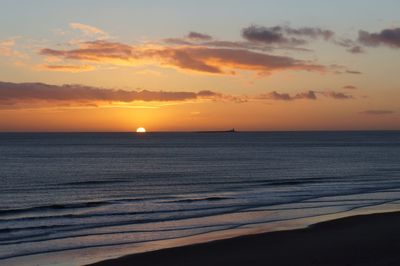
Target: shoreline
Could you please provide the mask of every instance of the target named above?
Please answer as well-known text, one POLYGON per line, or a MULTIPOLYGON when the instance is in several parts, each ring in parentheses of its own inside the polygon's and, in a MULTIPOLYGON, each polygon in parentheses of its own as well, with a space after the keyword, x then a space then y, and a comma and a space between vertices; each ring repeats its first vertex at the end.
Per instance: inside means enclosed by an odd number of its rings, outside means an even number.
POLYGON ((113 265, 124 266, 132 265, 155 266, 184 265, 188 266, 213 265, 293 265, 398 265, 400 259, 400 212, 388 212, 353 216, 312 224, 306 228, 247 235, 232 238, 153 251, 128 255, 113 259, 92 263, 87 266, 109 266, 113 265))

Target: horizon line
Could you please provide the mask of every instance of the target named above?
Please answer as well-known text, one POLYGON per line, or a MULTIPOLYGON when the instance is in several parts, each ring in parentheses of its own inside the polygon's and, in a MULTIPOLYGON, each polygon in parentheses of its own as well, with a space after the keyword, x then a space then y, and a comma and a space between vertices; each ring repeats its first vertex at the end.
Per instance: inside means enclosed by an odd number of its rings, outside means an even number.
MULTIPOLYGON (((324 129, 299 130, 235 130, 236 131, 232 132, 227 131, 226 133, 270 133, 291 132, 295 133, 308 132, 380 132, 384 131, 387 132, 395 132, 400 131, 400 129, 340 129, 336 130, 324 129)), ((128 131, 55 131, 49 130, 51 131, 0 131, 0 134, 13 134, 13 133, 17 134, 32 133, 32 134, 36 133, 40 134, 41 133, 68 134, 68 133, 72 134, 97 133, 104 133, 102 134, 111 133, 109 134, 116 133, 132 133, 137 134, 136 130, 128 131)), ((205 132, 212 133, 225 133, 224 131, 218 130, 172 130, 170 131, 166 130, 161 131, 147 131, 139 134, 158 133, 201 133, 205 132)))

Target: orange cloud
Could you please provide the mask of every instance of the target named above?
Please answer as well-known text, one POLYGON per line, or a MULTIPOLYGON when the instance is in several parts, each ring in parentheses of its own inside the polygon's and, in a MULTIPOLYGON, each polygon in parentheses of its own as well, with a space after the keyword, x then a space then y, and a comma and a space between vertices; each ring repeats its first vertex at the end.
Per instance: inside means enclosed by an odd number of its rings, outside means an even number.
POLYGON ((13 38, 2 40, 0 40, 0 56, 11 57, 24 58, 25 56, 22 52, 15 50, 16 40, 19 37, 15 37, 13 38))
POLYGON ((14 55, 14 51, 13 48, 15 44, 15 40, 9 39, 10 40, 6 40, 0 41, 0 55, 3 56, 12 56, 14 55))
POLYGON ((99 41, 82 43, 78 48, 70 50, 43 49, 39 52, 43 55, 62 58, 68 60, 72 60, 120 65, 136 65, 153 64, 168 67, 205 73, 233 75, 235 70, 247 70, 254 71, 260 74, 269 74, 275 71, 290 70, 298 70, 324 72, 328 69, 324 66, 285 56, 276 56, 244 49, 217 48, 213 48, 198 46, 179 46, 175 47, 148 45, 139 45, 133 46, 117 42, 99 41))
POLYGON ((91 71, 95 69, 95 67, 90 65, 41 65, 37 68, 39 69, 43 69, 53 71, 69 72, 74 73, 87 71, 91 71))

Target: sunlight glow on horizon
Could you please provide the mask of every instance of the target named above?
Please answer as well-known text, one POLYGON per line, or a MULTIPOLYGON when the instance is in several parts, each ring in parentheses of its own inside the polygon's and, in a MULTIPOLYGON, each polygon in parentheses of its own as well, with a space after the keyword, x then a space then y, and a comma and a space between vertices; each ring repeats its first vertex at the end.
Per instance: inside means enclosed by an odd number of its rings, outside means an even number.
POLYGON ((146 133, 146 129, 143 127, 139 127, 138 129, 137 127, 136 133, 146 133))

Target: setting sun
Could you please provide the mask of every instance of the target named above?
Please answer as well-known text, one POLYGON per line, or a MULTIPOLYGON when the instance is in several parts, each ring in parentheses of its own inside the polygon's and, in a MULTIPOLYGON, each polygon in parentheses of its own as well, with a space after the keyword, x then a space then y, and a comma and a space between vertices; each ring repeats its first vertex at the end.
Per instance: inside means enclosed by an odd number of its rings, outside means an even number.
POLYGON ((137 128, 136 132, 139 133, 145 133, 146 131, 146 129, 142 127, 138 127, 140 128, 137 128))

